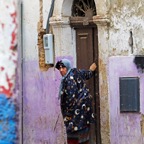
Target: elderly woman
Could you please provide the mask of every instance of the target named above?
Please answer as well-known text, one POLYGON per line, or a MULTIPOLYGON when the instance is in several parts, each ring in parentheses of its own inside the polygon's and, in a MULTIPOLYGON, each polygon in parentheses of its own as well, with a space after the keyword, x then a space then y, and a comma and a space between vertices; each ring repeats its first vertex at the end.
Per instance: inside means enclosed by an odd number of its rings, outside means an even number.
POLYGON ((92 97, 90 94, 89 90, 86 86, 85 81, 89 79, 93 76, 93 72, 94 72, 96 68, 96 64, 94 63, 91 65, 89 70, 79 70, 75 68, 71 68, 71 64, 69 60, 67 59, 63 59, 59 61, 58 61, 55 66, 59 71, 62 76, 62 78, 60 88, 59 95, 61 102, 61 109, 63 117, 67 132, 68 140, 68 144, 88 144, 89 142, 89 135, 90 123, 94 122, 94 115, 92 109, 92 97))

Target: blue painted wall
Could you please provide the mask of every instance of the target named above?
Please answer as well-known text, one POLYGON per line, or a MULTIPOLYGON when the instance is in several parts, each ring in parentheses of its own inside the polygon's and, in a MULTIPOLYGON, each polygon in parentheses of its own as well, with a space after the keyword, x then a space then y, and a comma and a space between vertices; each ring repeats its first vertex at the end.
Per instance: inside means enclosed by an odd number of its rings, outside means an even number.
POLYGON ((11 98, 7 98, 4 94, 0 94, 0 144, 14 144, 16 143, 18 138, 17 135, 17 116, 16 107, 13 100, 11 98))

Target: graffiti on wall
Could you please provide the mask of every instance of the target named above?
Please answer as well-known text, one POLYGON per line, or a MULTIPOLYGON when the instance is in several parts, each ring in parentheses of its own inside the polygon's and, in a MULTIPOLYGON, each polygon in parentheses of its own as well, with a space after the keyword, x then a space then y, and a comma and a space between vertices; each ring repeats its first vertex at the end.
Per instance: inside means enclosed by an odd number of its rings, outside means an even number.
POLYGON ((17 117, 16 105, 12 97, 13 95, 13 90, 15 86, 16 69, 17 65, 17 49, 16 51, 17 43, 17 31, 18 27, 17 25, 17 21, 16 0, 11 0, 7 1, 5 0, 1 0, 0 3, 0 53, 0 133, 1 131, 0 138, 0 143, 10 144, 14 144, 16 143, 17 135, 17 121, 16 117, 17 117))

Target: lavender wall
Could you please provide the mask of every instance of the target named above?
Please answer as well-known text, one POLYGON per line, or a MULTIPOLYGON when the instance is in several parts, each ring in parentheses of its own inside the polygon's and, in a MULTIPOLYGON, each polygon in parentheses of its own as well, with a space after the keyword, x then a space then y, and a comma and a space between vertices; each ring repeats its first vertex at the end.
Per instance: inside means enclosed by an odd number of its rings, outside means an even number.
MULTIPOLYGON (((39 68, 38 61, 24 61, 23 66, 23 133, 24 135, 23 140, 24 144, 29 144, 27 143, 34 144, 64 144, 66 139, 66 138, 63 121, 60 108, 60 104, 58 99, 58 95, 61 76, 58 70, 54 68, 50 68, 47 72, 41 72, 39 68)), ((61 59, 61 57, 60 57, 56 59, 61 59)), ((70 56, 68 58, 71 60, 70 56)))
POLYGON ((109 74, 109 93, 110 97, 109 101, 110 107, 110 136, 111 144, 142 144, 144 143, 143 136, 144 136, 143 133, 142 119, 144 112, 144 104, 143 106, 144 100, 144 74, 140 73, 138 73, 138 71, 133 61, 135 57, 131 56, 115 56, 109 58, 109 66, 108 70, 109 74), (120 113, 120 109, 119 104, 120 104, 119 85, 119 77, 139 77, 140 79, 140 113, 120 113))
MULTIPOLYGON (((27 61, 29 62, 24 62, 23 73, 23 101, 24 117, 23 121, 24 131, 23 130, 24 136, 24 143, 26 144, 31 143, 35 143, 40 144, 45 142, 46 143, 56 143, 57 137, 57 127, 56 122, 60 113, 59 103, 57 95, 59 83, 59 76, 56 70, 54 74, 54 69, 52 68, 49 69, 48 72, 40 72, 38 64, 38 61, 27 61)), ((58 118, 61 119, 61 117, 58 118)))

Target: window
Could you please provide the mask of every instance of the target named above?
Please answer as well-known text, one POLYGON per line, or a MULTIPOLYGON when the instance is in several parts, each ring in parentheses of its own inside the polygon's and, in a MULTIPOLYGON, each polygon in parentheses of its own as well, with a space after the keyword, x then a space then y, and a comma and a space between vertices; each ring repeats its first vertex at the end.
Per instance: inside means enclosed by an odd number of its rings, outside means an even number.
POLYGON ((84 17, 91 17, 95 15, 96 15, 96 8, 94 0, 74 0, 72 10, 72 16, 77 17, 79 16, 84 17))

